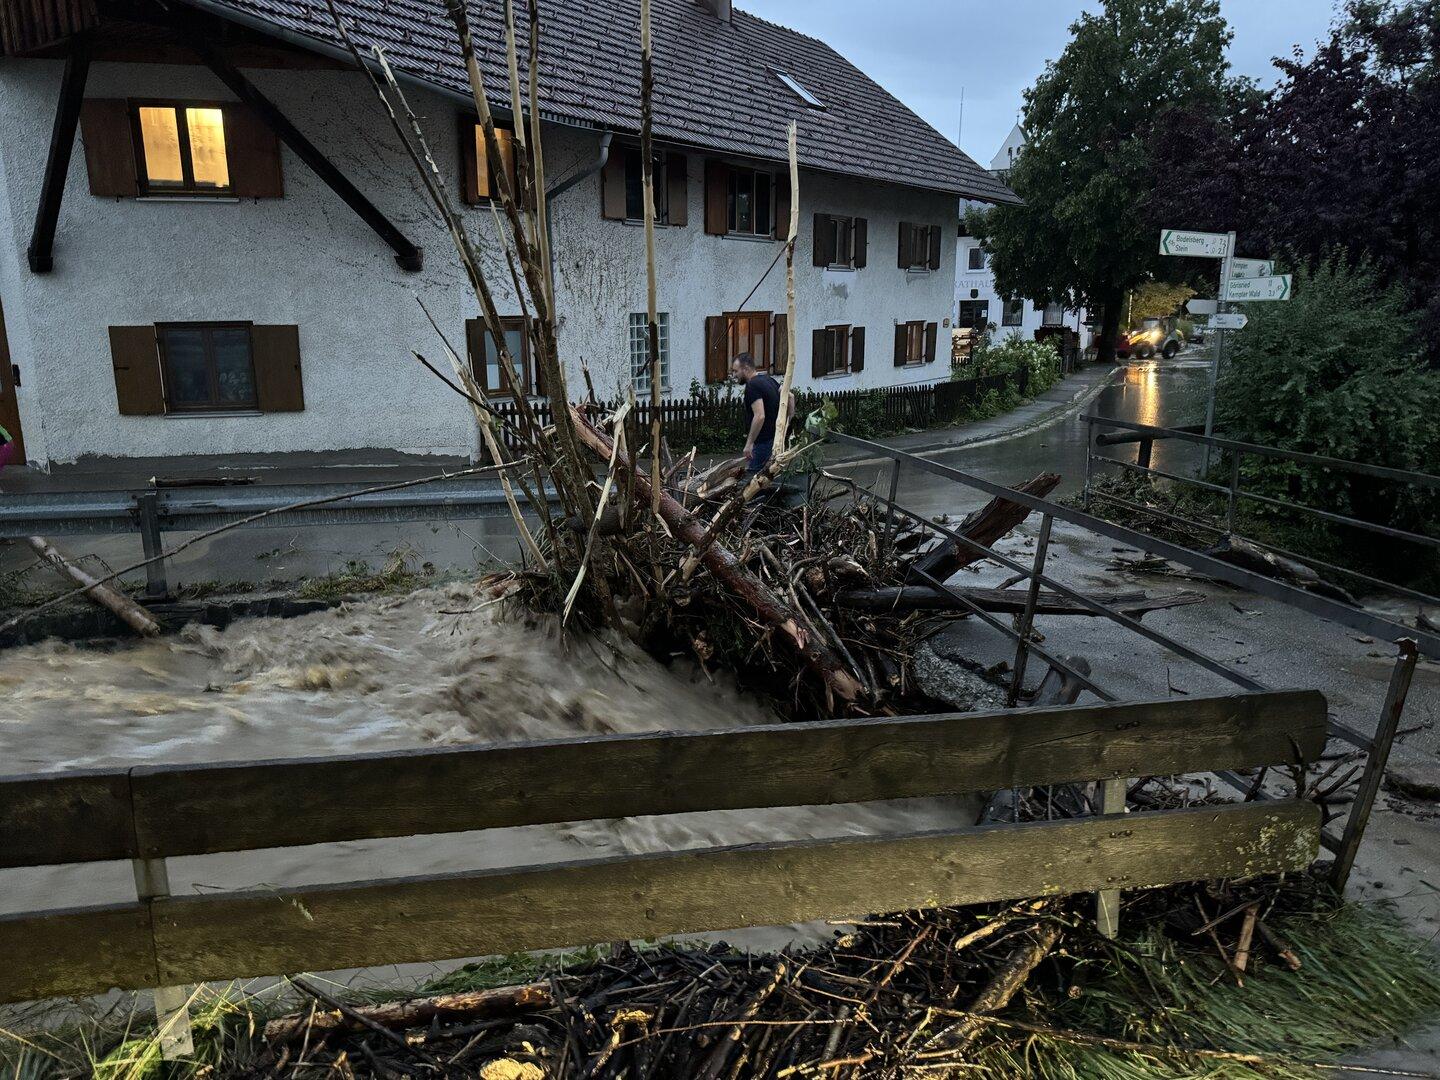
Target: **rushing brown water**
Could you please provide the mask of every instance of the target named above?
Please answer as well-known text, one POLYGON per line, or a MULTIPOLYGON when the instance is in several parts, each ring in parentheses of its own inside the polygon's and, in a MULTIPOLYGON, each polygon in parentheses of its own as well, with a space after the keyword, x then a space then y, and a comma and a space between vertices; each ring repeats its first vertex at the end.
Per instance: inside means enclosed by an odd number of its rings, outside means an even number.
MULTIPOLYGON (((556 633, 552 623, 502 614, 461 584, 285 620, 240 621, 223 631, 194 625, 176 636, 102 651, 54 642, 0 653, 0 774, 135 764, 254 759, 658 730, 707 730, 776 720, 760 701, 680 660, 666 668, 624 640, 556 633)), ((354 842, 170 860, 171 888, 176 893, 318 883, 548 862, 620 853, 914 829, 959 824, 967 815, 959 800, 915 800, 902 803, 717 812, 354 842)), ((93 865, 0 871, 0 912, 134 899, 128 864, 93 865)), ((746 935, 757 948, 795 938, 799 927, 746 935)))

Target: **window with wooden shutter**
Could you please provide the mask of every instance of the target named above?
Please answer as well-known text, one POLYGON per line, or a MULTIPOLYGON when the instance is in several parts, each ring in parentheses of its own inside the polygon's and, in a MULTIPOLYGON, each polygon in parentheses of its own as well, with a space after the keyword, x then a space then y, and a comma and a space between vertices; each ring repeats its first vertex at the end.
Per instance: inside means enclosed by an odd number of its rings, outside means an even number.
POLYGON ((108 329, 118 409, 120 415, 162 415, 165 411, 165 398, 156 340, 156 328, 152 325, 137 326, 112 326, 108 329))
MULTIPOLYGON (((613 147, 602 172, 602 216, 607 219, 640 222, 644 219, 644 191, 643 162, 639 147, 613 147)), ((657 153, 654 168, 655 200, 655 224, 667 226, 682 226, 688 223, 688 163, 684 154, 657 153)))
POLYGON ((933 322, 925 324, 924 330, 924 363, 932 363, 936 358, 938 331, 938 323, 933 322))
MULTIPOLYGON (((895 348, 894 365, 898 367, 924 363, 926 359, 927 324, 922 321, 911 321, 898 324, 895 329, 895 348)), ((929 351, 933 360, 933 329, 936 324, 931 323, 931 329, 929 351)))
MULTIPOLYGON (((478 384, 487 395, 510 395, 510 387, 504 373, 504 360, 483 318, 473 318, 466 321, 467 350, 473 373, 478 384)), ((523 391, 528 396, 543 396, 543 380, 539 379, 532 363, 528 327, 524 317, 501 317, 500 322, 506 348, 512 359, 511 373, 520 379, 523 391)))
POLYGON ((863 219, 825 214, 816 214, 814 218, 815 242, 814 265, 837 269, 848 269, 863 265, 863 257, 857 262, 857 245, 863 245, 863 219))
POLYGON ((849 353, 849 369, 852 374, 862 371, 864 366, 865 327, 853 327, 850 332, 849 353))
POLYGON ((939 266, 941 235, 940 227, 904 222, 900 222, 899 234, 898 267, 909 270, 937 270, 939 266))
POLYGON ((305 409, 298 326, 282 325, 255 325, 250 328, 257 403, 259 411, 267 413, 303 411, 305 409))
POLYGON ((772 373, 776 375, 783 374, 788 366, 789 352, 788 315, 783 313, 776 313, 771 320, 772 332, 772 373))
MULTIPOLYGON (((459 121, 462 165, 462 199, 468 204, 483 204, 500 200, 500 185, 491 170, 483 128, 472 114, 462 114, 459 121)), ((502 164, 513 195, 521 205, 528 200, 528 193, 519 192, 513 133, 512 129, 496 124, 496 139, 502 164)))
MULTIPOLYGON (((857 369, 852 368, 852 348, 857 340, 850 325, 832 325, 815 331, 813 340, 812 375, 817 378, 845 374, 857 369)), ((863 367, 863 329, 858 339, 861 350, 861 362, 863 367)))
POLYGON ((928 227, 928 268, 933 271, 939 270, 941 263, 942 230, 939 226, 933 225, 928 227))
POLYGON ((278 138, 253 110, 241 104, 229 104, 224 107, 225 145, 234 196, 245 198, 281 198, 284 194, 280 144, 278 138))
POLYGON ((166 411, 175 413, 258 410, 259 402, 252 325, 247 323, 157 323, 155 330, 165 391, 166 411))
POLYGON ((728 352, 729 340, 726 316, 708 316, 705 321, 705 364, 706 382, 712 384, 724 382, 728 375, 730 356, 728 352))
POLYGON ((94 195, 106 197, 133 197, 139 194, 134 143, 128 102, 123 99, 86 99, 81 107, 80 124, 90 191, 94 195))
POLYGON ((705 164, 705 233, 713 235, 726 235, 729 231, 729 210, 730 170, 724 162, 709 158, 705 164))

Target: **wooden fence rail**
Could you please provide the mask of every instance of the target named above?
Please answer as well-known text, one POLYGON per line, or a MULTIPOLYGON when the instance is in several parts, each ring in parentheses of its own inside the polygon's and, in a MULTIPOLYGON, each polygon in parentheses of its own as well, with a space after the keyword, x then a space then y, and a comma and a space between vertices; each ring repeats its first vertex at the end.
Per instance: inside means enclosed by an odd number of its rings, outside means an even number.
MULTIPOLYGON (((127 859, 153 869, 174 856, 648 814, 865 801, 1123 777, 1314 762, 1326 743, 1326 706, 1318 692, 1297 691, 1115 705, 755 727, 694 734, 667 733, 249 763, 135 768, 0 779, 0 866, 127 859)), ((1299 869, 1315 858, 1319 832, 1319 808, 1303 801, 1269 802, 874 837, 814 840, 578 861, 553 865, 197 896, 152 896, 134 902, 0 917, 0 1002, 281 973, 434 960, 897 910, 1299 869)))

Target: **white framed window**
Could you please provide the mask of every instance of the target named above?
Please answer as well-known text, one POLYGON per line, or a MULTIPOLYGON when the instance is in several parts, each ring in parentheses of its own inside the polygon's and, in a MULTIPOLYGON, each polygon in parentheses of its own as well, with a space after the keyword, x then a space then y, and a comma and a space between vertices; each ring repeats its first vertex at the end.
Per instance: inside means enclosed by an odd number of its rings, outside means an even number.
POLYGON ((984 250, 978 246, 968 248, 968 270, 973 271, 980 271, 986 269, 986 262, 984 250))
POLYGON ((1003 304, 1002 319, 1002 327, 1019 327, 1023 325, 1024 317, 1024 300, 1005 300, 1003 304))
MULTIPOLYGON (((629 352, 633 383, 638 396, 648 395, 651 391, 650 376, 650 362, 647 312, 629 313, 628 331, 629 352)), ((668 312, 658 312, 657 323, 662 390, 668 390, 671 384, 670 373, 670 317, 668 312)))

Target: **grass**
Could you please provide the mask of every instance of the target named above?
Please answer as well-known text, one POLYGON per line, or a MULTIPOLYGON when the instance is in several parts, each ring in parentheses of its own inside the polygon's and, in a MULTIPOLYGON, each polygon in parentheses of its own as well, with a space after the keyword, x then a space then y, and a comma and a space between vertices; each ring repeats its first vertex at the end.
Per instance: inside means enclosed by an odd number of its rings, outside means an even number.
POLYGON ((350 560, 343 570, 328 575, 304 579, 296 590, 298 599, 335 601, 354 595, 389 595, 412 591, 432 580, 435 570, 429 562, 416 569, 414 562, 415 555, 412 549, 398 549, 392 553, 378 571, 372 571, 368 563, 357 560, 350 560))
MULTIPOLYGON (((988 1027, 972 1061, 955 1075, 1077 1080, 1313 1080, 1334 1074, 1324 1066, 1361 1047, 1404 1032, 1440 1013, 1440 968, 1428 947, 1385 912, 1360 905, 1322 906, 1275 918, 1273 925, 1302 959, 1302 970, 1293 974, 1276 964, 1259 963, 1237 987, 1214 954, 1186 939, 1169 938, 1161 927, 1132 918, 1137 933, 1114 942, 1078 941, 1034 979, 1025 999, 988 1027), (1086 1045, 1083 1036, 1145 1044, 1143 1051, 1086 1045), (1229 1060, 1193 1051, 1259 1055, 1264 1063, 1229 1060), (1044 1032, 1006 1026, 1006 1020, 1046 1028, 1044 1032)), ((192 1062, 165 1065, 150 1019, 134 1011, 26 1037, 0 1031, 0 1076, 12 1080, 50 1080, 63 1076, 93 1075, 104 1080, 158 1080, 162 1077, 220 1077, 242 1073, 256 1063, 264 1020, 294 1008, 295 999, 280 986, 252 996, 236 984, 219 991, 198 988, 192 1009, 196 1056, 192 1062)), ((605 948, 590 948, 561 954, 519 954, 466 965, 419 986, 419 994, 455 992, 530 981, 604 960, 605 948)), ((354 1001, 372 1002, 409 996, 411 992, 384 988, 345 995, 354 1001)))

